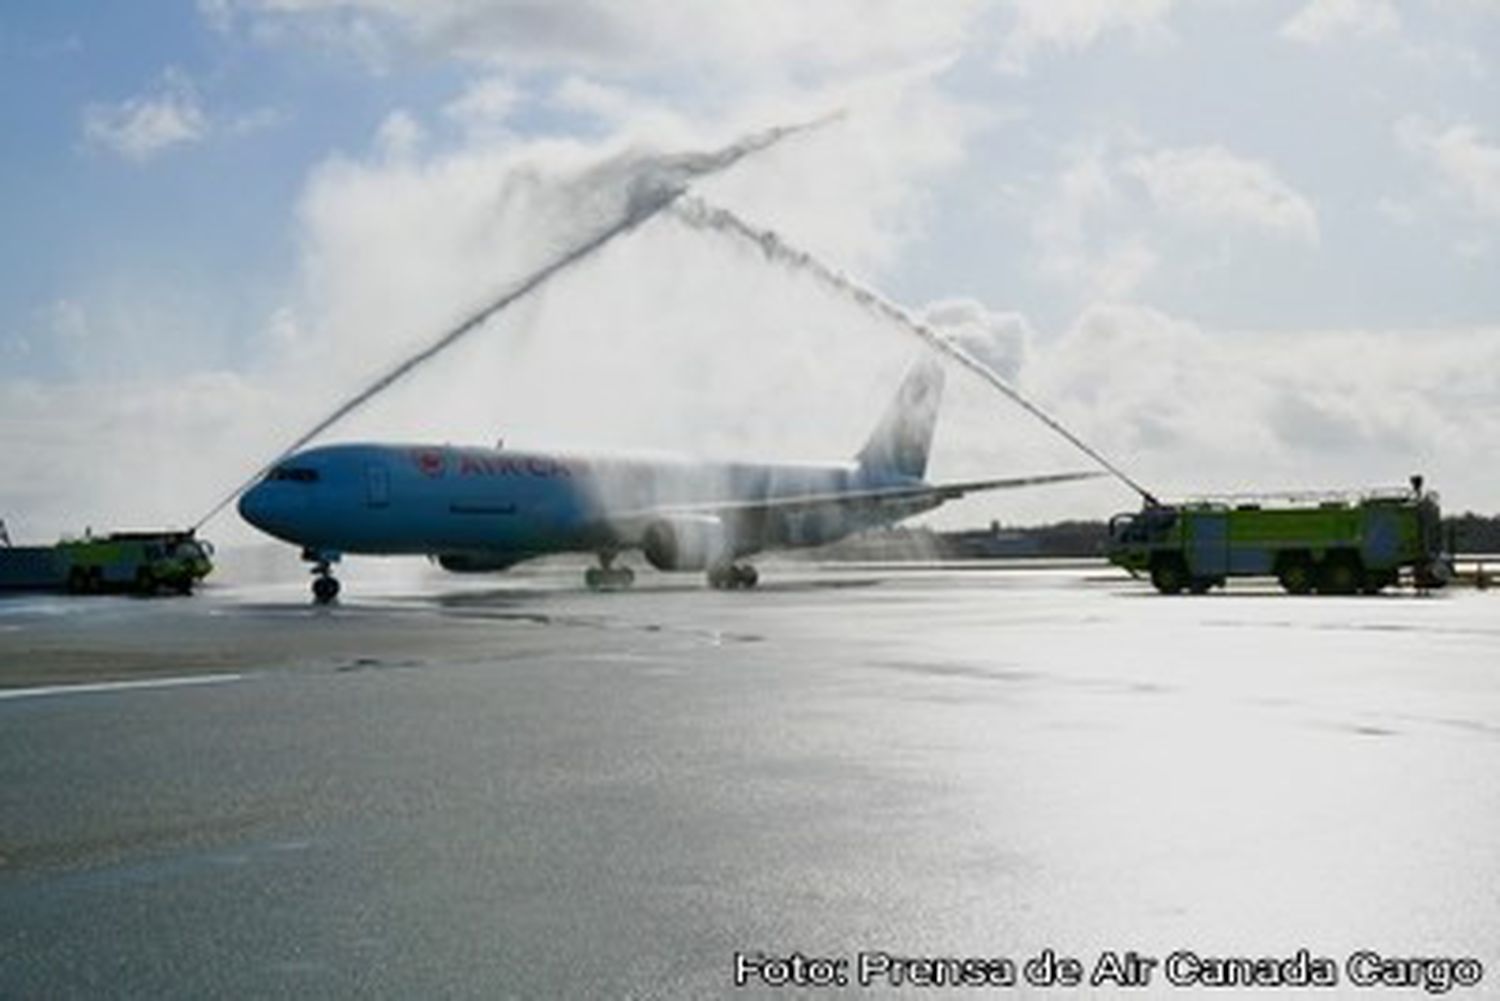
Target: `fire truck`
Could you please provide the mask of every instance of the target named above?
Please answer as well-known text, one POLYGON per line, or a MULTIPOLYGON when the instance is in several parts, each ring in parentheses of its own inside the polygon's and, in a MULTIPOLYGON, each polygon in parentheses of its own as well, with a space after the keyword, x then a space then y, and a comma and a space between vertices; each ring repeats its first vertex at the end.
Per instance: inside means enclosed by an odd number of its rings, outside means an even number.
POLYGON ((65 591, 77 594, 134 592, 149 595, 161 591, 186 594, 212 570, 212 545, 196 538, 194 531, 119 532, 98 536, 88 533, 77 539, 65 539, 52 546, 12 546, 0 522, 0 589, 28 591, 65 591))
POLYGON ((1141 511, 1116 515, 1110 522, 1106 554, 1111 562, 1136 575, 1145 574, 1162 594, 1201 593, 1225 585, 1230 577, 1274 576, 1288 594, 1373 595, 1406 579, 1420 590, 1443 587, 1452 575, 1452 559, 1444 550, 1438 496, 1424 490, 1422 476, 1413 476, 1407 488, 1356 493, 1303 493, 1196 499, 1174 504, 1147 504, 1141 511))

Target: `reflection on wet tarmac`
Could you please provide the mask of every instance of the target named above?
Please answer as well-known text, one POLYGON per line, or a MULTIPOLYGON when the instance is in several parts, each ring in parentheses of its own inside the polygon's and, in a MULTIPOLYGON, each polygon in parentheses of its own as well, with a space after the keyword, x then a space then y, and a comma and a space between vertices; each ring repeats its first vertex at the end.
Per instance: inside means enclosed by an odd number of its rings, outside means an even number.
POLYGON ((215 589, 193 602, 12 602, 0 607, 0 683, 13 687, 235 672, 237 682, 0 700, 0 996, 298 995, 700 997, 726 994, 735 950, 984 955, 1116 949, 1344 953, 1357 948, 1476 956, 1500 972, 1493 830, 1500 813, 1500 686, 1492 597, 1468 591, 1433 600, 1276 600, 1255 594, 1169 600, 1091 570, 886 573, 782 567, 763 591, 729 595, 674 584, 599 596, 549 578, 467 588, 369 587, 326 615, 309 611, 298 588, 215 589))

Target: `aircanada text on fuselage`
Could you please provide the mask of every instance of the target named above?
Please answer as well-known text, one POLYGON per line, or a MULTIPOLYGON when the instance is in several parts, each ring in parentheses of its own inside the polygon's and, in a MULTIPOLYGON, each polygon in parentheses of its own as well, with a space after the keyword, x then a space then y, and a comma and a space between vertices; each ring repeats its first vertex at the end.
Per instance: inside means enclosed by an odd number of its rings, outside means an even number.
POLYGON ((412 470, 433 483, 470 482, 501 482, 521 480, 567 482, 579 487, 609 492, 619 500, 643 501, 665 497, 684 500, 703 495, 731 494, 741 499, 777 491, 816 492, 848 487, 848 470, 837 464, 743 464, 731 462, 699 462, 672 457, 599 457, 428 446, 401 447, 412 470))
POLYGON ((414 448, 409 450, 411 461, 418 471, 429 478, 438 479, 450 474, 462 477, 529 477, 549 479, 572 478, 576 472, 569 463, 551 456, 515 454, 493 454, 481 452, 455 451, 451 456, 440 448, 414 448))
MULTIPOLYGON (((448 477, 483 478, 527 477, 547 479, 569 479, 592 476, 617 477, 639 477, 655 474, 678 475, 695 471, 692 464, 680 459, 607 459, 527 453, 480 450, 445 449, 440 447, 412 447, 405 450, 413 467, 427 478, 441 480, 448 477)), ((716 470, 730 471, 734 464, 710 464, 716 470)))

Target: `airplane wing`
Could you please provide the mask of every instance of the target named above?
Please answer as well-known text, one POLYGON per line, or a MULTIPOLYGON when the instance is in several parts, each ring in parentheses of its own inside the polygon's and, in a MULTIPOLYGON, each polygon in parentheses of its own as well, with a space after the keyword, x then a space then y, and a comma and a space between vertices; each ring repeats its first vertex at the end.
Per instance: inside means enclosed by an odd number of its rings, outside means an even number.
POLYGON ((806 511, 819 508, 875 507, 883 505, 949 501, 973 492, 1017 488, 1098 478, 1107 474, 1095 471, 1085 471, 935 484, 914 484, 905 486, 786 496, 759 499, 710 501, 660 505, 649 509, 613 514, 611 520, 626 521, 674 515, 727 515, 806 511))

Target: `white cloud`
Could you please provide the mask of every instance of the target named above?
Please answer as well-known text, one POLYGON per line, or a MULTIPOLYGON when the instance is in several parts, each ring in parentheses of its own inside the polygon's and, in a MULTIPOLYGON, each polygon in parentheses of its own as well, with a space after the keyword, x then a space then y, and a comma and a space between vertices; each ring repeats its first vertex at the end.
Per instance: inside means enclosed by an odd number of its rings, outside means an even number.
MULTIPOLYGON (((607 136, 591 140, 513 137, 507 144, 473 141, 455 147, 412 142, 420 127, 406 115, 388 118, 370 156, 332 158, 320 166, 305 189, 299 211, 303 299, 272 323, 270 344, 294 346, 300 365, 346 387, 448 326, 572 243, 612 222, 636 175, 649 166, 640 150, 711 148, 756 122, 805 120, 831 104, 854 108, 849 117, 761 154, 742 168, 698 186, 703 195, 779 230, 850 270, 872 272, 890 262, 922 228, 923 194, 931 177, 961 160, 971 121, 936 89, 930 76, 906 77, 801 98, 779 109, 758 108, 709 125, 619 91, 612 92, 607 136)), ((646 343, 621 362, 617 385, 633 385, 627 374, 662 351, 671 354, 698 339, 713 345, 742 330, 751 346, 761 326, 796 329, 803 323, 781 306, 762 262, 736 260, 735 275, 691 276, 699 258, 714 259, 714 236, 685 232, 669 239, 675 224, 662 219, 579 271, 590 278, 573 296, 533 298, 510 322, 546 328, 535 353, 546 354, 575 336, 603 338, 592 350, 607 358, 611 341, 646 343), (596 277, 604 267, 622 271, 618 281, 596 277), (667 338, 677 332, 681 340, 663 346, 642 338, 667 338)), ((455 372, 454 405, 472 412, 493 405, 494 386, 474 382, 476 369, 455 372)), ((647 372, 641 383, 668 400, 698 384, 691 376, 679 390, 647 372)), ((544 388, 545 379, 502 402, 527 398, 544 388)), ((492 436, 495 424, 478 421, 479 441, 492 436)), ((485 354, 502 371, 516 359, 485 354)), ((577 413, 593 421, 599 410, 586 402, 577 413)), ((537 413, 557 417, 544 398, 537 413)), ((430 404, 414 421, 434 420, 430 404)), ((485 331, 487 343, 508 335, 485 331)), ((612 419, 615 432, 630 422, 612 419)), ((732 244, 718 253, 741 254, 732 244)))
POLYGON ((472 84, 458 97, 447 103, 443 109, 443 116, 472 134, 493 134, 500 131, 523 100, 525 94, 507 77, 495 76, 483 78, 472 84))
MULTIPOLYGON (((541 67, 595 71, 656 73, 668 67, 691 66, 723 73, 763 73, 794 65, 848 68, 915 59, 962 45, 983 0, 953 0, 925 5, 901 0, 826 0, 812 5, 796 0, 718 0, 714 4, 683 3, 678 0, 641 0, 628 4, 599 0, 552 0, 546 3, 498 2, 494 0, 237 0, 234 6, 282 29, 301 30, 319 42, 332 42, 345 33, 330 26, 376 32, 385 40, 504 66, 511 71, 541 67)), ((224 0, 214 0, 205 12, 222 24, 224 0)))
POLYGON ((1030 224, 1037 275, 1072 292, 1077 303, 1137 299, 1146 283, 1162 271, 1163 262, 1191 253, 1195 264, 1202 264, 1199 233, 1219 234, 1226 229, 1283 236, 1315 244, 1319 238, 1318 215, 1309 200, 1280 179, 1268 164, 1240 157, 1218 146, 1125 153, 1144 145, 1140 136, 1101 136, 1065 150, 1055 176, 1035 186, 1030 224), (1184 245, 1180 233, 1160 230, 1161 214, 1184 223, 1192 243, 1184 245))
POLYGON ((234 10, 232 0, 197 0, 197 7, 200 14, 208 25, 215 31, 226 32, 232 27, 234 10))
MULTIPOLYGON (((790 275, 747 266, 717 242, 666 226, 644 232, 628 254, 610 255, 575 281, 403 387, 344 434, 478 442, 502 433, 516 443, 619 447, 716 445, 753 454, 832 458, 857 445, 914 349, 860 312, 846 315, 790 275)), ((1144 307, 1092 306, 1058 334, 1037 333, 1024 318, 970 299, 930 304, 923 315, 993 362, 1029 396, 1166 497, 1213 491, 1399 484, 1410 472, 1425 472, 1455 510, 1493 508, 1489 447, 1500 433, 1500 330, 1223 331, 1144 307)), ((39 540, 86 525, 179 524, 194 518, 390 348, 426 333, 362 315, 322 311, 306 329, 284 311, 273 318, 270 336, 303 343, 297 369, 275 365, 251 375, 208 370, 171 379, 43 384, 0 379, 0 440, 7 443, 6 503, 13 534, 39 540), (330 347, 348 358, 322 367, 315 360, 330 347)), ((939 476, 1063 468, 1079 460, 1027 417, 955 376, 939 437, 946 462, 959 437, 970 465, 942 468, 939 476), (1040 463, 1024 452, 1041 442, 1055 449, 1040 463)), ((1112 484, 1067 499, 1070 515, 1102 515, 1129 503, 1112 484)), ((1009 520, 1056 518, 1057 497, 1014 497, 999 508, 1009 520)), ((232 514, 210 527, 216 542, 254 537, 232 514)), ((365 260, 354 273, 378 278, 382 260, 365 260)), ((454 243, 440 263, 462 261, 465 244, 454 243)), ((972 519, 988 520, 998 508, 980 506, 972 519)), ((420 306, 431 315, 447 308, 435 299, 420 306)), ((444 242, 411 248, 411 259, 444 242)))
POLYGON ((1126 30, 1140 37, 1163 37, 1166 32, 1164 22, 1176 0, 1011 0, 1015 19, 1002 44, 999 62, 1000 68, 1013 72, 1025 72, 1029 62, 1037 52, 1046 50, 1075 51, 1087 48, 1103 35, 1113 31, 1126 30))
POLYGON ((1460 239, 1454 247, 1455 253, 1466 265, 1473 267, 1484 263, 1489 257, 1493 248, 1489 239, 1479 238, 1460 239))
POLYGON ((1463 76, 1471 83, 1484 82, 1489 76, 1489 69, 1485 59, 1476 48, 1466 42, 1455 42, 1444 40, 1418 42, 1404 42, 1399 51, 1403 60, 1436 76, 1463 76))
POLYGON ((895 266, 902 250, 928 231, 931 189, 946 173, 962 164, 973 136, 995 125, 988 111, 949 97, 939 81, 946 63, 936 63, 825 88, 807 96, 780 100, 759 112, 777 121, 803 120, 823 110, 842 109, 846 116, 794 149, 791 145, 768 153, 762 169, 743 171, 711 183, 710 189, 756 222, 792 235, 798 243, 837 265, 869 278, 895 266))
POLYGON ((1402 227, 1411 227, 1417 224, 1420 218, 1420 214, 1416 206, 1408 200, 1383 195, 1376 203, 1376 209, 1379 213, 1393 224, 1402 227))
POLYGON ((194 85, 186 75, 175 69, 168 69, 152 92, 114 104, 91 104, 85 109, 83 123, 84 136, 90 142, 137 163, 142 163, 170 148, 198 142, 207 134, 209 123, 194 85))
MULTIPOLYGON (((852 453, 873 404, 859 373, 890 358, 869 346, 893 339, 905 362, 913 345, 872 328, 869 318, 771 265, 751 249, 663 218, 637 230, 441 359, 340 432, 486 441, 502 430, 512 441, 714 449, 788 451, 802 458, 852 453), (792 401, 821 380, 813 410, 754 407, 746 393, 768 384, 792 401), (863 384, 865 390, 825 424, 775 437, 767 429, 822 410, 863 384)), ((652 164, 641 150, 711 148, 747 128, 733 120, 705 124, 620 93, 619 118, 602 139, 513 138, 511 142, 407 147, 410 155, 331 159, 319 168, 304 192, 299 214, 304 299, 272 322, 267 342, 294 351, 300 369, 346 391, 617 217, 621 203, 652 164)), ((830 104, 854 108, 846 118, 788 142, 694 188, 705 197, 777 229, 849 270, 876 272, 920 232, 924 193, 932 176, 961 160, 970 121, 937 91, 928 75, 805 97, 775 113, 756 109, 752 121, 803 121, 830 104)))
POLYGON ((234 116, 222 125, 220 131, 224 134, 235 136, 246 136, 280 127, 289 121, 290 117, 286 112, 267 107, 253 110, 234 116))
POLYGON ((921 312, 921 320, 947 336, 1008 380, 1014 380, 1019 374, 1036 333, 1024 316, 1014 312, 993 310, 977 300, 970 298, 954 298, 928 304, 921 312))
POLYGON ((10 359, 17 360, 23 359, 31 354, 32 348, 30 340, 24 336, 17 334, 10 334, 0 344, 0 353, 10 359))
POLYGON ((1115 198, 1114 184, 1100 148, 1074 151, 1065 167, 1051 184, 1047 196, 1041 200, 1032 223, 1032 234, 1040 252, 1038 267, 1042 272, 1065 278, 1075 278, 1085 269, 1084 258, 1091 243, 1084 228, 1090 213, 1108 206, 1115 198))
POLYGON ((236 114, 213 115, 205 107, 197 86, 187 74, 170 66, 147 93, 115 103, 91 103, 83 111, 83 134, 87 142, 136 163, 144 163, 171 149, 200 143, 212 136, 243 137, 278 127, 288 120, 286 113, 272 108, 256 108, 236 114))
POLYGON ((1120 241, 1105 249, 1091 262, 1089 275, 1092 297, 1108 301, 1114 301, 1130 298, 1158 268, 1161 258, 1143 237, 1135 236, 1120 241))
POLYGON ((1405 149, 1421 158, 1435 171, 1448 189, 1456 193, 1482 214, 1500 220, 1500 146, 1487 141, 1473 124, 1462 123, 1443 128, 1415 115, 1398 121, 1395 131, 1398 141, 1405 149))
POLYGON ((1267 163, 1238 156, 1219 146, 1163 150, 1129 159, 1124 169, 1144 185, 1154 204, 1190 223, 1206 226, 1235 225, 1291 236, 1309 243, 1319 242, 1318 214, 1309 200, 1281 179, 1267 163))
POLYGON ((1101 235, 1098 220, 1117 216, 1122 200, 1108 156, 1108 144, 1102 142, 1076 148, 1067 155, 1064 167, 1042 196, 1032 221, 1032 236, 1037 249, 1037 272, 1043 277, 1071 288, 1085 301, 1128 299, 1135 294, 1160 263, 1157 253, 1142 234, 1101 235))
MULTIPOLYGON (((255 383, 241 374, 205 370, 170 379, 110 379, 107 391, 95 382, 45 383, 0 379, 0 441, 5 441, 9 473, 5 489, 6 515, 14 538, 44 542, 66 532, 159 525, 185 527, 245 471, 246 457, 271 448, 278 434, 286 434, 286 399, 272 387, 255 383)), ((246 534, 220 522, 212 533, 215 538, 246 534)))
MULTIPOLYGON (((1407 31, 1395 0, 1308 0, 1279 28, 1281 37, 1314 50, 1345 39, 1378 40, 1390 43, 1383 51, 1394 54, 1404 63, 1437 78, 1465 78, 1469 82, 1483 81, 1489 75, 1485 59, 1471 42, 1475 35, 1469 31, 1442 37, 1430 30, 1442 24, 1431 19, 1432 11, 1419 10, 1414 3, 1408 6, 1417 12, 1412 31, 1407 31)), ((1432 0, 1425 7, 1446 9, 1436 13, 1446 17, 1459 12, 1464 5, 1476 14, 1485 10, 1500 11, 1500 7, 1489 0, 1432 0)), ((1396 76, 1388 70, 1386 76, 1396 76)))
POLYGON ((554 88, 550 99, 552 106, 565 110, 590 115, 604 122, 617 126, 633 118, 639 118, 643 110, 641 101, 624 88, 611 86, 571 73, 554 88))
POLYGON ((1485 475, 1488 445, 1500 431, 1500 330, 1293 330, 1280 332, 1207 330, 1189 321, 1144 307, 1097 306, 1088 308, 1061 336, 1037 338, 1022 370, 1021 384, 1089 440, 1167 497, 1216 491, 1399 485, 1409 473, 1422 471, 1460 507, 1492 507, 1494 493, 1485 475))
POLYGON ((86 347, 92 336, 92 329, 87 311, 79 302, 65 298, 54 301, 45 311, 47 332, 54 339, 72 347, 86 347))
POLYGON ((425 137, 425 130, 417 119, 409 112, 403 109, 396 109, 386 115, 376 130, 375 145, 382 156, 389 160, 403 160, 411 158, 417 151, 425 137))
POLYGON ((1399 32, 1401 25, 1400 18, 1393 3, 1388 0, 1310 0, 1282 25, 1280 32, 1283 37, 1302 44, 1318 45, 1341 35, 1393 35, 1399 32))

